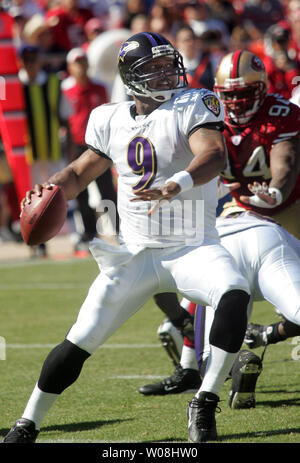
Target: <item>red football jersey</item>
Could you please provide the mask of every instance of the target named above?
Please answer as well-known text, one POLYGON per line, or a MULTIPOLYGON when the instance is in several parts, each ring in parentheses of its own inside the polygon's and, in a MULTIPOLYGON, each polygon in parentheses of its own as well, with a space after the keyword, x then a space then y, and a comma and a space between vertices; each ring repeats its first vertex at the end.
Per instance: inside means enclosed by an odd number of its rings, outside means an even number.
POLYGON ((96 83, 91 80, 84 85, 78 84, 72 76, 64 80, 62 86, 62 91, 72 107, 72 113, 69 118, 70 130, 73 140, 76 144, 85 145, 85 133, 90 113, 93 109, 100 105, 108 102, 108 97, 106 88, 102 84, 96 83))
POLYGON ((242 195, 251 196, 250 192, 247 185, 256 181, 261 183, 265 180, 268 184, 271 178, 270 165, 270 152, 273 145, 285 140, 296 139, 300 139, 300 108, 289 101, 284 99, 281 95, 273 94, 268 94, 261 108, 253 119, 242 132, 231 126, 225 124, 225 129, 223 133, 225 137, 228 150, 229 163, 226 169, 222 174, 225 183, 239 182, 242 187, 232 192, 232 196, 237 200, 238 205, 266 215, 272 215, 286 207, 300 197, 300 175, 298 176, 296 185, 289 198, 277 207, 272 209, 266 208, 260 208, 239 202, 238 198, 242 195))

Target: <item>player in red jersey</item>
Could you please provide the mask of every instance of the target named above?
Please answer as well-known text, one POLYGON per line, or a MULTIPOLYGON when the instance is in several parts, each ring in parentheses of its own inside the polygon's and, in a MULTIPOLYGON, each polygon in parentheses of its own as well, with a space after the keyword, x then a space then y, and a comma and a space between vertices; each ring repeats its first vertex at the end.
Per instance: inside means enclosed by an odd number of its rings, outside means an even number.
POLYGON ((267 94, 267 75, 262 61, 255 55, 247 51, 238 50, 225 56, 220 63, 216 75, 215 90, 224 104, 226 115, 225 128, 224 133, 228 150, 228 164, 226 170, 221 173, 225 183, 240 182, 240 187, 232 192, 233 201, 224 205, 225 213, 234 211, 233 207, 251 209, 264 215, 271 216, 300 239, 300 157, 299 153, 300 121, 300 108, 278 94, 267 94))

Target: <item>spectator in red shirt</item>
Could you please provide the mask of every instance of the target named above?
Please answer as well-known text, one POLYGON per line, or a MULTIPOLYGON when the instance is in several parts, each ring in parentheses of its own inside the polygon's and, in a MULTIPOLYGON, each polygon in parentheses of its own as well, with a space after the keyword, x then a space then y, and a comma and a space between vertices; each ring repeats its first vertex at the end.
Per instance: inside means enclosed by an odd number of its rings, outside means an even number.
POLYGON ((86 127, 91 110, 100 105, 108 102, 108 97, 106 88, 101 84, 90 79, 88 75, 88 62, 86 52, 80 48, 74 48, 67 54, 67 66, 69 74, 69 77, 64 80, 62 86, 63 92, 71 105, 73 112, 69 119, 70 128, 73 141, 78 145, 85 146, 85 135, 86 127))
MULTIPOLYGON (((106 89, 102 84, 95 82, 88 77, 88 60, 85 51, 81 48, 74 48, 67 54, 67 67, 70 75, 62 82, 62 90, 72 109, 72 113, 69 118, 70 131, 73 144, 73 159, 78 157, 86 150, 85 139, 85 133, 90 113, 95 107, 108 102, 108 97, 106 89)), ((77 198, 79 210, 81 214, 84 227, 84 233, 78 246, 79 250, 81 248, 96 235, 96 223, 97 219, 95 210, 90 207, 88 190, 86 188, 77 198)), ((103 200, 112 200, 116 205, 116 190, 113 182, 111 170, 109 168, 105 173, 98 178, 96 182, 103 200)), ((116 226, 118 232, 118 222, 116 226)))
POLYGON ((290 30, 277 24, 275 24, 268 29, 265 35, 264 46, 265 56, 262 58, 268 75, 268 93, 276 93, 280 94, 287 99, 290 99, 292 91, 294 87, 293 81, 300 74, 300 67, 296 60, 290 58, 288 51, 288 47, 290 38, 290 30))
POLYGON ((52 26, 55 37, 55 44, 67 51, 74 47, 81 46, 85 40, 84 27, 87 21, 92 18, 93 14, 89 9, 83 8, 79 8, 76 0, 61 0, 61 6, 54 7, 49 9, 46 14, 46 17, 50 25, 52 26))

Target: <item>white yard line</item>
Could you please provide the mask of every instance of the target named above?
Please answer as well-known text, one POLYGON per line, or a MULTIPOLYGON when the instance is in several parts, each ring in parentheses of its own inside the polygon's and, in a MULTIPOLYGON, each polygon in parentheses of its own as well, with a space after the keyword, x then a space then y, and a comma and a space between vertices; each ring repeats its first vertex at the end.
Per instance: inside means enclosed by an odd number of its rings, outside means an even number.
POLYGON ((141 379, 150 380, 161 379, 165 377, 161 375, 113 375, 115 376, 111 376, 107 379, 141 379))
MULTIPOLYGON (((152 348, 161 348, 161 344, 105 344, 100 347, 102 349, 131 349, 152 348)), ((56 346, 58 344, 37 343, 33 343, 29 344, 25 343, 7 343, 5 348, 16 349, 41 349, 52 348, 56 346)))
POLYGON ((92 256, 84 259, 80 259, 71 257, 62 260, 58 259, 44 259, 46 260, 38 259, 32 259, 17 261, 19 260, 8 260, 0 261, 0 268, 7 268, 35 266, 56 265, 64 265, 72 263, 72 264, 79 264, 83 262, 89 261, 93 261, 92 256))
POLYGON ((48 290, 56 290, 54 291, 61 290, 88 289, 89 284, 76 283, 52 283, 42 282, 40 283, 28 283, 16 284, 12 283, 0 284, 0 290, 2 291, 6 290, 21 291, 48 290))

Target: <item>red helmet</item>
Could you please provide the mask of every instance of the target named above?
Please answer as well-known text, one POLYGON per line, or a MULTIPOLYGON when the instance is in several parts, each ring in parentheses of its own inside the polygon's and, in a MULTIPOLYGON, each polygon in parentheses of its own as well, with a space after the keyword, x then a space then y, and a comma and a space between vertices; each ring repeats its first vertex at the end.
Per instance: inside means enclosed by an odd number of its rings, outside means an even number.
POLYGON ((250 52, 239 50, 225 56, 220 63, 216 73, 215 84, 214 89, 223 103, 228 121, 235 125, 245 125, 256 113, 264 101, 267 91, 267 76, 264 65, 260 58, 250 52))

